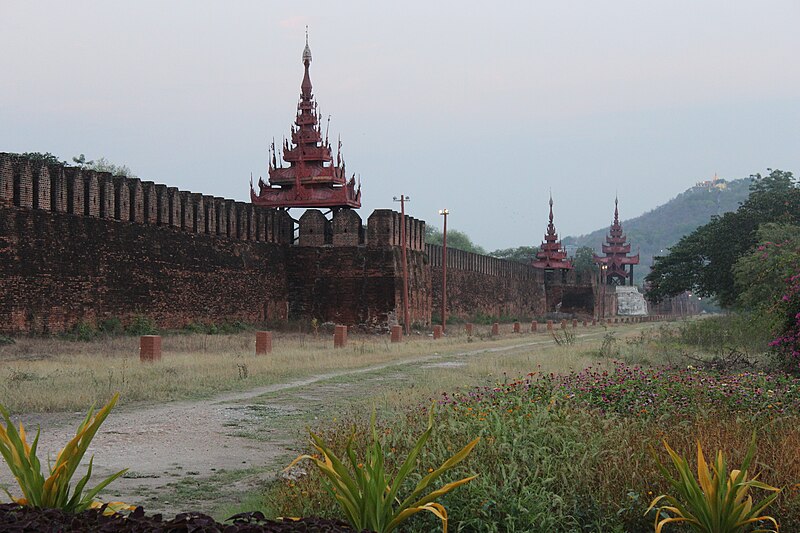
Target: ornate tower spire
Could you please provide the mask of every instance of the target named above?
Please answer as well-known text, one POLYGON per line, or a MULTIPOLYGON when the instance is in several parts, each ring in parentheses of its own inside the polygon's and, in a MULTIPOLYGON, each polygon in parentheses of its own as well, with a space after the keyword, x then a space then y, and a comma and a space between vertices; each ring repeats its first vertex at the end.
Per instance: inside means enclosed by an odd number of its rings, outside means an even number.
POLYGON ((609 284, 616 284, 625 285, 627 280, 633 286, 633 265, 639 264, 639 254, 630 257, 631 243, 626 243, 627 238, 624 234, 622 226, 619 220, 618 203, 618 197, 615 197, 615 203, 614 218, 610 230, 602 247, 605 257, 594 255, 594 262, 599 264, 605 276, 605 282, 609 284))
POLYGON ((549 202, 549 222, 547 228, 547 236, 555 236, 557 240, 557 235, 556 230, 554 225, 553 204, 552 194, 551 192, 549 202))
POLYGON ((360 186, 356 186, 355 178, 346 179, 344 161, 340 152, 334 164, 327 136, 322 138, 319 112, 313 94, 309 71, 312 58, 306 27, 306 41, 302 56, 304 72, 295 120, 291 130, 291 147, 285 139, 282 151, 282 159, 290 165, 285 167, 274 161, 270 162, 268 185, 259 180, 260 189, 258 195, 251 189, 251 200, 254 204, 269 207, 360 207, 360 186))
POLYGON ((536 259, 532 263, 533 267, 548 270, 556 270, 554 269, 567 270, 572 269, 571 263, 567 258, 567 254, 562 245, 558 237, 554 223, 553 206, 552 193, 549 200, 549 221, 544 239, 540 247, 540 251, 536 255, 536 259))
POLYGON ((311 51, 308 42, 308 29, 306 26, 306 41, 304 50, 302 56, 302 61, 305 71, 303 80, 301 86, 301 99, 309 102, 312 98, 312 85, 310 80, 309 69, 312 58, 311 51))

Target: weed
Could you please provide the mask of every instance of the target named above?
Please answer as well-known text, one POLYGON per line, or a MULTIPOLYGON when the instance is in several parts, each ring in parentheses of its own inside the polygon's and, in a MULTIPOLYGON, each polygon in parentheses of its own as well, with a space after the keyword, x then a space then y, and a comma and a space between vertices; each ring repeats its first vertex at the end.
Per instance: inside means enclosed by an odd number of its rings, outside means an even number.
POLYGON ((576 334, 572 330, 568 329, 564 329, 559 332, 554 330, 552 334, 553 339, 557 346, 571 346, 575 344, 576 334))
POLYGON ((134 317, 126 329, 126 333, 133 336, 152 335, 157 333, 157 329, 153 320, 147 317, 140 315, 134 317))
POLYGON ((614 358, 619 356, 619 349, 617 345, 618 340, 617 340, 615 332, 609 332, 604 335, 602 343, 599 352, 599 356, 607 359, 614 358))
POLYGON ((124 333, 124 328, 122 323, 120 319, 116 317, 112 317, 102 320, 98 324, 98 331, 105 334, 110 335, 120 335, 124 333))
POLYGON ((10 368, 6 381, 9 386, 18 387, 24 383, 36 381, 43 379, 38 374, 14 368, 10 368))
POLYGON ((73 327, 71 332, 67 336, 69 339, 79 341, 89 341, 95 338, 97 334, 96 328, 92 325, 84 321, 80 321, 73 327))
POLYGON ((12 345, 16 343, 15 342, 13 338, 7 336, 1 335, 0 336, 0 346, 8 345, 12 345))

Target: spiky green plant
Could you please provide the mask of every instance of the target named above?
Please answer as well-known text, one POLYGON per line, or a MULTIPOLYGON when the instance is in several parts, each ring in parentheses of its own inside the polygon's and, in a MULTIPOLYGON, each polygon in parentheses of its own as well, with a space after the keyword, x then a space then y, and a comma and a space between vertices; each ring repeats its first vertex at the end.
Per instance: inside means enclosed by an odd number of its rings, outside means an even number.
POLYGON ((365 459, 360 462, 354 450, 354 434, 349 437, 346 447, 347 465, 337 457, 321 438, 311 432, 312 446, 321 454, 322 459, 309 455, 301 455, 289 464, 288 469, 303 460, 311 460, 325 477, 325 488, 339 504, 348 522, 357 530, 367 529, 379 533, 390 533, 411 516, 421 511, 431 512, 442 521, 443 529, 446 533, 448 520, 446 508, 435 500, 478 476, 471 476, 446 484, 439 488, 426 493, 433 482, 466 458, 481 438, 476 438, 459 451, 423 477, 405 499, 400 500, 397 493, 416 465, 417 458, 433 431, 433 408, 430 409, 427 428, 419 438, 392 480, 392 474, 386 470, 384 451, 375 426, 375 413, 372 414, 371 423, 372 443, 367 447, 365 459))
MULTIPOLYGON (((10 414, 4 406, 0 405, 0 412, 5 420, 6 428, 0 427, 0 452, 21 489, 22 497, 18 498, 13 497, 8 490, 4 489, 9 498, 21 505, 43 508, 58 508, 68 512, 77 513, 91 507, 98 507, 102 504, 93 500, 100 491, 113 481, 125 473, 127 468, 108 477, 92 489, 84 491, 92 473, 93 456, 90 460, 87 472, 78 482, 70 494, 72 479, 91 441, 117 401, 118 393, 104 407, 94 414, 94 407, 90 408, 86 416, 78 428, 76 434, 59 453, 54 465, 49 465, 49 475, 46 479, 41 471, 41 464, 37 456, 37 448, 39 437, 39 430, 32 443, 28 445, 25 429, 21 422, 17 431, 10 418, 10 414)), ((106 509, 121 510, 130 507, 118 502, 111 502, 106 509)))
POLYGON ((704 457, 700 443, 697 444, 697 480, 692 474, 687 460, 675 452, 665 441, 664 445, 678 473, 678 478, 674 478, 663 464, 655 458, 660 471, 677 493, 677 497, 670 495, 660 495, 653 500, 646 512, 656 508, 655 532, 660 533, 668 523, 685 523, 695 531, 705 533, 738 533, 759 522, 770 522, 775 529, 757 529, 753 532, 777 532, 778 524, 775 518, 761 514, 778 496, 779 489, 757 481, 757 476, 748 478, 748 471, 756 450, 755 436, 750 445, 740 469, 735 469, 728 473, 728 467, 722 450, 718 451, 715 461, 709 466, 704 457), (774 492, 756 504, 748 493, 752 487, 774 492), (663 499, 669 504, 656 507, 663 499), (669 516, 663 517, 662 512, 669 516))

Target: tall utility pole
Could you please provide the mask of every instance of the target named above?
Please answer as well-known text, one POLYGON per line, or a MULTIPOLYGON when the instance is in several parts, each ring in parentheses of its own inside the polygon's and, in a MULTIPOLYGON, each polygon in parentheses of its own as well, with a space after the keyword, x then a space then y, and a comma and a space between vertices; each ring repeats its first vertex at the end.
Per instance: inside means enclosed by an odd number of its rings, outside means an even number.
POLYGON ((410 201, 409 197, 401 194, 400 197, 394 197, 393 201, 399 201, 401 205, 401 237, 402 257, 403 279, 403 299, 404 321, 404 329, 406 335, 410 335, 410 323, 408 283, 407 251, 406 230, 406 223, 404 205, 406 201, 410 201))
POLYGON ((439 214, 443 216, 444 220, 443 227, 443 240, 442 263, 442 282, 441 315, 442 331, 445 333, 446 329, 447 287, 447 217, 449 214, 449 210, 445 208, 446 209, 439 210, 439 214))

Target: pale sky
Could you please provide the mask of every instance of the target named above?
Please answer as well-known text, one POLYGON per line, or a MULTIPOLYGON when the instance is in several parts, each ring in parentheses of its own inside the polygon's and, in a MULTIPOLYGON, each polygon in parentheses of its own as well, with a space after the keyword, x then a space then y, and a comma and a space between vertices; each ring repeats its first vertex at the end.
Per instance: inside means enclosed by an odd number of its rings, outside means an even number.
POLYGON ((250 175, 267 177, 268 143, 288 136, 300 91, 305 25, 309 25, 314 92, 323 115, 331 115, 330 138, 341 136, 348 172, 360 174, 363 186, 361 215, 365 220, 373 209, 394 207, 392 196, 409 195, 408 213, 441 227, 440 207, 451 210, 447 226, 464 231, 487 250, 540 243, 546 226, 548 193, 553 193, 557 229, 562 236, 585 233, 610 224, 617 191, 623 220, 655 208, 697 182, 715 175, 732 180, 773 167, 800 173, 800 3, 796 1, 679 1, 417 2, 344 1, 340 2, 80 1, 59 2, 0 0, 0 152, 43 151, 67 160, 81 153, 131 167, 141 178, 207 194, 248 201, 250 175))

